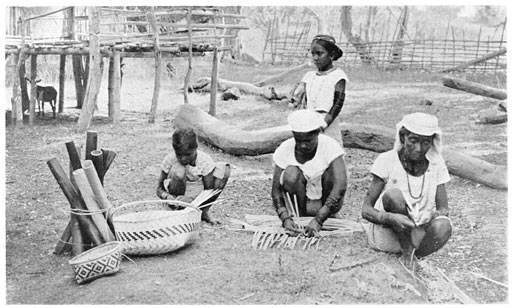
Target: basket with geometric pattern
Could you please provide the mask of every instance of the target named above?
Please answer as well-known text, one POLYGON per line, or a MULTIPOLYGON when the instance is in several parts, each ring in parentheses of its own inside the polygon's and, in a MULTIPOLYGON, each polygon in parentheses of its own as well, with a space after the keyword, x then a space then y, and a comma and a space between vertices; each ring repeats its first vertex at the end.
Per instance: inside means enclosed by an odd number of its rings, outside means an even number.
POLYGON ((82 253, 68 261, 73 268, 75 275, 75 279, 79 285, 80 284, 90 281, 103 276, 113 274, 119 271, 122 256, 121 253, 121 246, 119 241, 112 241, 100 245, 82 253))
POLYGON ((201 218, 201 211, 187 203, 173 200, 150 200, 146 201, 137 201, 121 205, 113 211, 112 218, 116 239, 122 243, 123 254, 131 255, 150 255, 166 253, 177 250, 191 243, 198 238, 201 218), (177 204, 179 209, 175 209, 177 204))

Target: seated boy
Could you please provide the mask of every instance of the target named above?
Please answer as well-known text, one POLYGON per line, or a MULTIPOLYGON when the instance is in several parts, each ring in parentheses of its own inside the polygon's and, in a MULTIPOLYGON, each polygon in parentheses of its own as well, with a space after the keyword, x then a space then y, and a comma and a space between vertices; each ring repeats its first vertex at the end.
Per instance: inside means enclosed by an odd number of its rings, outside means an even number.
MULTIPOLYGON (((213 159, 206 153, 198 150, 198 146, 197 137, 193 130, 189 129, 175 130, 172 136, 172 151, 166 155, 162 163, 161 170, 156 193, 159 198, 171 200, 178 200, 186 202, 192 202, 203 190, 214 189, 224 189, 230 174, 230 165, 223 163, 214 163, 213 159)), ((209 206, 202 207, 202 220, 211 224, 215 224, 219 221, 214 221, 209 215, 209 206)), ((216 200, 219 194, 209 199, 208 202, 212 202, 216 200)))

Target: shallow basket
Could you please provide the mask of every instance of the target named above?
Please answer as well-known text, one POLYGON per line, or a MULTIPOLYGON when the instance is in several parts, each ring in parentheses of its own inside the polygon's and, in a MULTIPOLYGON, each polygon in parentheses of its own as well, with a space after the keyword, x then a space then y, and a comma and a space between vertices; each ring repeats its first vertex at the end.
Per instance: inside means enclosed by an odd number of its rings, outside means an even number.
POLYGON ((197 239, 199 232, 201 216, 201 211, 185 202, 169 200, 151 200, 149 201, 138 201, 125 204, 115 209, 112 216, 116 239, 122 243, 123 253, 130 255, 150 255, 166 253, 177 250, 183 247, 197 239), (176 210, 171 209, 176 205, 184 206, 184 209, 176 210))
POLYGON ((121 243, 117 241, 112 241, 100 245, 82 253, 68 261, 73 268, 76 277, 74 277, 78 284, 84 283, 106 275, 110 275, 119 271, 122 256, 121 253, 121 243))

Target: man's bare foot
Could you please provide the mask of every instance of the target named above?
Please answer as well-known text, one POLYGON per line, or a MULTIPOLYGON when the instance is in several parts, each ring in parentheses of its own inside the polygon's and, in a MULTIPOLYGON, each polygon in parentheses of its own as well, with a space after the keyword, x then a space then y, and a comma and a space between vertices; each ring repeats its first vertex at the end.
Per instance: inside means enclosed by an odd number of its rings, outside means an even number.
POLYGON ((401 257, 399 257, 399 262, 407 269, 413 272, 414 274, 414 272, 417 267, 417 259, 414 255, 414 249, 411 250, 403 251, 401 257))

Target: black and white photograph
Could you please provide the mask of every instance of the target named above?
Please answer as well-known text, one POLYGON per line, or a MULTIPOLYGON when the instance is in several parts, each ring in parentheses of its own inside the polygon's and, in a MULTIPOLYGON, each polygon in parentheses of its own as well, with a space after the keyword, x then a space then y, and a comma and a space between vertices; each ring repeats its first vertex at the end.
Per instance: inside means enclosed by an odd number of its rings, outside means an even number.
POLYGON ((441 3, 340 1, 316 2, 168 1, 111 1, 112 7, 97 1, 51 3, 8 0, 4 7, 4 50, 2 140, 3 197, 1 250, 3 305, 400 305, 492 304, 505 307, 509 302, 509 256, 507 78, 507 6, 504 1, 441 3))

